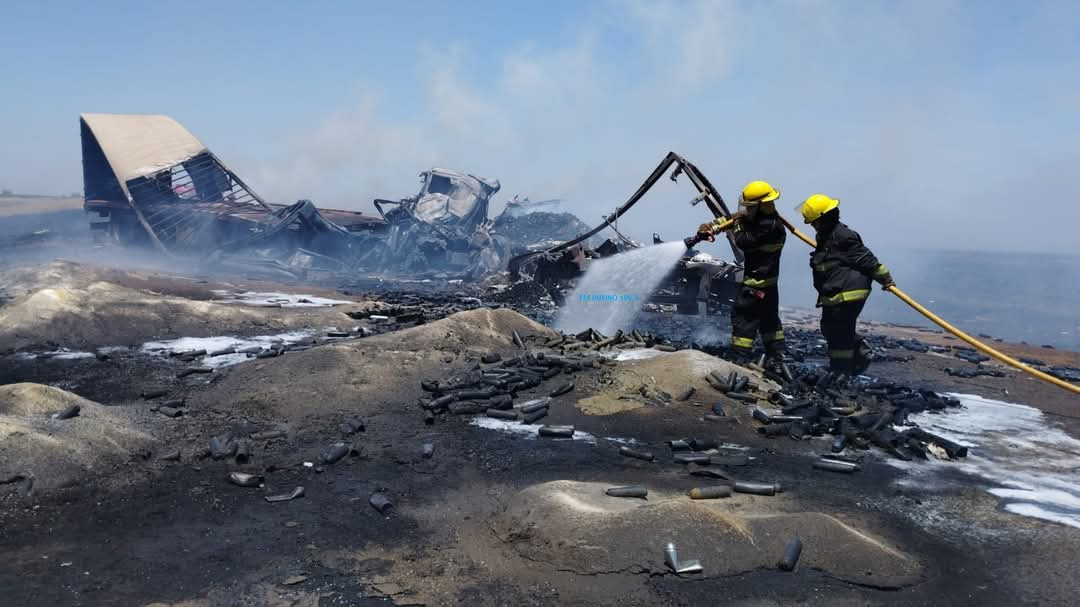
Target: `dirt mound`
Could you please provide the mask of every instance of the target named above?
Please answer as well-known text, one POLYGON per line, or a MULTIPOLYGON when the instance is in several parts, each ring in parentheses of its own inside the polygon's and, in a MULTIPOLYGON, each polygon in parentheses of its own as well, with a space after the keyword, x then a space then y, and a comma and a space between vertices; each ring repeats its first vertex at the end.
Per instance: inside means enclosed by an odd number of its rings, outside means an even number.
POLYGON ((337 412, 370 415, 389 406, 397 407, 412 403, 420 394, 420 379, 450 375, 450 366, 476 360, 479 354, 491 351, 509 352, 513 350, 512 333, 515 329, 522 335, 541 334, 554 337, 553 331, 511 310, 482 308, 458 313, 431 323, 355 341, 320 347, 234 368, 203 397, 209 405, 228 403, 230 408, 238 407, 291 419, 337 412))
MULTIPOLYGON (((125 287, 109 282, 97 281, 79 287, 80 281, 68 274, 64 264, 51 264, 41 269, 35 280, 49 282, 52 286, 31 290, 0 308, 0 341, 6 351, 38 347, 82 349, 114 345, 134 345, 150 340, 188 336, 201 337, 225 334, 263 332, 301 327, 346 326, 355 323, 346 314, 353 306, 342 306, 331 309, 264 309, 194 300, 125 287)), ((12 275, 23 282, 16 284, 14 291, 37 285, 24 274, 12 275)))
MULTIPOLYGON (((592 415, 608 415, 645 407, 651 398, 656 398, 659 390, 673 398, 692 386, 696 392, 688 402, 710 402, 720 394, 708 384, 704 376, 715 370, 724 378, 733 370, 742 375, 747 375, 763 391, 777 389, 776 385, 756 372, 697 350, 683 350, 673 353, 659 353, 646 351, 652 357, 621 362, 612 374, 610 386, 601 393, 577 402, 577 406, 585 413, 592 415)), ((672 399, 671 403, 677 405, 682 404, 672 399)))
POLYGON ((754 498, 743 496, 709 502, 693 501, 682 495, 650 494, 648 501, 605 496, 604 491, 609 485, 568 481, 553 481, 522 490, 510 502, 496 523, 497 532, 523 556, 585 574, 626 571, 662 571, 664 545, 674 542, 682 559, 700 559, 705 576, 730 576, 762 568, 774 568, 790 538, 800 536, 804 546, 799 566, 820 570, 828 574, 852 582, 890 589, 919 582, 923 566, 914 558, 889 545, 826 514, 816 512, 747 514, 743 512, 754 498))
POLYGON ((155 439, 139 429, 125 411, 101 405, 60 389, 39 384, 21 383, 0 386, 0 480, 20 473, 33 479, 33 488, 56 488, 83 482, 89 477, 115 470, 117 465, 148 449, 155 439), (51 414, 59 412, 70 405, 79 405, 79 416, 64 420, 52 419, 51 414))

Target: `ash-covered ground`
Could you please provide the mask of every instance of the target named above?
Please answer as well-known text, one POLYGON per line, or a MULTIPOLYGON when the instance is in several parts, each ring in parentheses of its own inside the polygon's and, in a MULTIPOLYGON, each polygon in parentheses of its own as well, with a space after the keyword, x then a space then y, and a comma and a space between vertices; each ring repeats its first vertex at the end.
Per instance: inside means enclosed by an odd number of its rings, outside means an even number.
MULTIPOLYGON (((850 605, 1072 604, 1076 592, 1075 555, 1080 547, 1080 445, 1074 396, 974 356, 938 332, 879 325, 864 326, 878 357, 864 377, 847 384, 826 378, 813 312, 787 312, 793 378, 774 377, 724 360, 727 319, 645 312, 634 334, 563 336, 548 327, 555 311, 527 289, 439 282, 359 281, 345 289, 55 262, 4 268, 0 278, 0 537, 0 586, 11 605, 850 605), (665 545, 675 544, 680 561, 699 560, 701 573, 676 574, 665 563, 665 545), (803 547, 793 572, 777 566, 795 537, 803 547), (611 497, 607 489, 641 485, 647 498, 611 497), (858 468, 844 473, 821 469, 822 455, 858 468), (713 487, 718 499, 691 500, 689 490, 713 487)), ((1067 377, 1080 363, 1074 352, 998 343, 1006 351, 1067 377)))

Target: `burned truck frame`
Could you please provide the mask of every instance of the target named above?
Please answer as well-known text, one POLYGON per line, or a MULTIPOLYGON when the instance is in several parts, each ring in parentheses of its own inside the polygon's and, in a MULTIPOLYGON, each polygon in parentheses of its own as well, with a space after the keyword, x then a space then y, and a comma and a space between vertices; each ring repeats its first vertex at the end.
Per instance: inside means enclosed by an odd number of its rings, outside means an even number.
POLYGON ((381 271, 412 273, 440 270, 467 276, 503 268, 509 256, 509 244, 492 234, 488 213, 489 198, 499 189, 499 182, 437 168, 422 173, 423 183, 418 195, 397 201, 376 200, 381 218, 352 211, 320 209, 306 199, 289 206, 268 203, 193 135, 171 117, 154 115, 85 114, 80 116, 85 199, 83 208, 103 220, 91 222, 92 229, 123 245, 150 245, 167 256, 212 261, 215 266, 234 264, 262 267, 287 276, 310 276, 312 270, 332 272, 381 271), (385 205, 396 207, 384 213, 385 205))
MULTIPOLYGON (((616 227, 618 219, 632 208, 671 169, 670 180, 676 183, 679 176, 686 175, 699 194, 689 202, 692 207, 704 202, 715 218, 730 218, 731 213, 719 192, 696 166, 674 152, 669 152, 639 188, 597 226, 575 238, 540 251, 532 251, 512 258, 508 265, 512 281, 520 280, 525 273, 546 288, 556 302, 561 300, 561 291, 583 273, 590 259, 613 255, 627 249, 642 246, 621 234, 616 227), (582 244, 608 227, 617 234, 618 240, 609 240, 594 250, 582 244)), ((726 235, 736 263, 728 263, 703 254, 689 255, 681 261, 658 292, 649 297, 651 303, 674 304, 680 312, 706 314, 710 300, 717 300, 726 305, 733 300, 742 278, 743 256, 729 231, 726 235)), ((654 243, 661 242, 658 235, 653 234, 654 243)))

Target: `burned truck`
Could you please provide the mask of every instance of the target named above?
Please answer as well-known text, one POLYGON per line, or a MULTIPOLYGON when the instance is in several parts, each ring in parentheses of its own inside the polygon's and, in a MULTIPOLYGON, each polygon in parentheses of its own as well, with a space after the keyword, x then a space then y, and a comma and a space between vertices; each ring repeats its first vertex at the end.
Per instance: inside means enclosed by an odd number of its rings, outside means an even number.
POLYGON ((421 190, 414 196, 398 200, 376 199, 373 204, 388 227, 383 243, 383 266, 389 270, 413 274, 437 270, 475 278, 483 274, 503 269, 508 261, 511 243, 505 238, 494 233, 493 223, 489 218, 490 198, 501 189, 499 181, 439 168, 433 168, 420 174, 421 190))
POLYGON ((90 227, 105 239, 128 246, 151 246, 167 257, 194 260, 218 268, 234 266, 263 270, 278 276, 311 278, 313 273, 354 274, 358 272, 431 273, 470 277, 504 268, 511 250, 508 240, 494 234, 488 216, 489 198, 499 190, 499 182, 438 168, 423 172, 420 193, 398 201, 375 200, 378 216, 351 211, 318 208, 308 199, 289 205, 268 203, 182 125, 166 115, 83 114, 80 118, 85 200, 83 209, 99 217, 90 227))

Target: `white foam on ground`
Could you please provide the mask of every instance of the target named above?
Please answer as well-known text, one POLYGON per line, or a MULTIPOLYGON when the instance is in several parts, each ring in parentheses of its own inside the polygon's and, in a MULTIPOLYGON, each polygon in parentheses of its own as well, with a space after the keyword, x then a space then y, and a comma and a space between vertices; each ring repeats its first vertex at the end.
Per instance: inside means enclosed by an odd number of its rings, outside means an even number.
MULTIPOLYGON (((924 464, 900 463, 900 467, 910 471, 957 469, 989 481, 988 492, 1000 498, 1006 511, 1080 528, 1080 442, 1060 428, 1048 422, 1041 411, 1033 407, 964 394, 949 394, 964 403, 964 408, 939 414, 923 413, 911 416, 910 420, 926 430, 969 447, 968 456, 958 462, 929 462, 929 467, 924 464)), ((921 474, 909 481, 919 485, 933 480, 921 474)))
MULTIPOLYGON (((140 349, 144 353, 165 356, 170 354, 205 349, 208 353, 228 348, 242 349, 257 346, 263 349, 269 349, 275 342, 287 345, 294 344, 314 335, 315 331, 294 331, 278 334, 240 338, 227 336, 220 336, 200 338, 190 337, 144 343, 140 349)), ((234 353, 211 357, 205 356, 201 358, 202 364, 214 368, 233 365, 250 359, 247 355, 234 353)))
POLYGON ((274 292, 233 292, 226 290, 215 290, 212 292, 220 298, 213 301, 217 303, 237 304, 266 307, 266 306, 295 307, 326 307, 330 306, 356 303, 351 301, 330 299, 311 295, 274 292))
POLYGON ((15 355, 17 359, 24 360, 40 359, 47 360, 70 360, 90 358, 95 357, 95 353, 87 352, 62 350, 52 351, 53 352, 38 353, 20 352, 15 355))
POLYGON ((637 348, 620 351, 614 358, 617 361, 646 360, 671 353, 649 348, 637 348))
MULTIPOLYGON (((526 438, 538 438, 539 425, 532 425, 522 424, 518 421, 504 420, 482 416, 478 416, 471 419, 470 424, 483 428, 522 436, 526 438)), ((572 440, 579 440, 587 442, 591 444, 596 444, 596 437, 588 433, 575 430, 572 440)), ((548 440, 561 440, 559 439, 552 439, 543 437, 548 440)))

